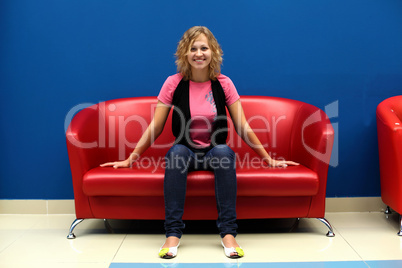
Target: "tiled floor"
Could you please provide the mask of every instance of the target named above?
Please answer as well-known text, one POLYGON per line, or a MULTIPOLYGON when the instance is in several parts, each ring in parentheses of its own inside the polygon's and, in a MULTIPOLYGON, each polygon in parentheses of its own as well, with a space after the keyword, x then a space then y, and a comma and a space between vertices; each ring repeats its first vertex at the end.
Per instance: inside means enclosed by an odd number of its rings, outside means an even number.
POLYGON ((70 224, 75 219, 74 215, 0 215, 0 268, 33 267, 50 267, 54 268, 75 267, 95 268, 160 267, 241 267, 246 268, 279 267, 402 267, 402 237, 397 236, 399 215, 395 213, 387 217, 382 213, 327 213, 326 217, 333 225, 336 235, 333 239, 325 236, 327 229, 323 223, 313 219, 302 219, 298 225, 294 227, 295 219, 239 221, 239 232, 238 241, 245 250, 245 258, 232 260, 225 257, 213 222, 188 222, 177 257, 171 260, 160 259, 157 253, 164 240, 162 221, 109 221, 115 233, 107 233, 102 220, 86 220, 75 228, 76 240, 67 240, 66 238, 70 224))

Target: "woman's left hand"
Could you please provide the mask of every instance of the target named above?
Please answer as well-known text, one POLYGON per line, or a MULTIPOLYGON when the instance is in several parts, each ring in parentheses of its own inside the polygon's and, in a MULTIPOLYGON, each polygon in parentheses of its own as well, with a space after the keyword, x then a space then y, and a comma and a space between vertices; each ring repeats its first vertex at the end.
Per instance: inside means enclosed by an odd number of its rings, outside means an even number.
POLYGON ((286 161, 282 160, 284 161, 274 160, 272 159, 268 164, 272 167, 279 167, 286 168, 288 166, 295 166, 299 165, 299 163, 291 161, 286 161))

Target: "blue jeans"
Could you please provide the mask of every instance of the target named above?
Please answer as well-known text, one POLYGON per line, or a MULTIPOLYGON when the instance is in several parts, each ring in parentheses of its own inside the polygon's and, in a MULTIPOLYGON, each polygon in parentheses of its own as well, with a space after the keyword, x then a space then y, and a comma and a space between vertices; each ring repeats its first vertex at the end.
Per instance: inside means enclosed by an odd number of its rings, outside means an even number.
POLYGON ((227 234, 237 235, 236 212, 236 206, 237 186, 235 164, 235 154, 231 148, 226 145, 218 145, 206 152, 194 150, 180 144, 175 144, 168 152, 166 156, 166 164, 164 183, 165 217, 165 223, 166 237, 173 236, 181 238, 185 226, 182 220, 186 193, 187 176, 188 172, 199 170, 213 170, 215 177, 215 194, 218 213, 217 226, 222 238, 227 234))

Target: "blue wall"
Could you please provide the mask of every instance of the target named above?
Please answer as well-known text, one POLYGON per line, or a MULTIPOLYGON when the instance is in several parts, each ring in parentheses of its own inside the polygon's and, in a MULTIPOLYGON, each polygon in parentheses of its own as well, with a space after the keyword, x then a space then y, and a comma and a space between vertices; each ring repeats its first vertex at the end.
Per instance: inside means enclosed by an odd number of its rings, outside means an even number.
POLYGON ((157 95, 166 77, 175 73, 174 54, 177 42, 185 30, 194 25, 206 25, 213 31, 224 50, 223 73, 231 77, 241 94, 277 96, 291 98, 310 103, 324 109, 328 105, 337 101, 338 109, 332 107, 333 121, 338 126, 338 163, 329 169, 328 197, 380 196, 375 110, 380 100, 402 93, 402 0, 305 0, 189 1, 77 0, 1 0, 0 5, 0 142, 0 199, 73 199, 73 193, 64 133, 64 121, 67 114, 73 107, 82 103, 91 103, 123 97, 157 95))

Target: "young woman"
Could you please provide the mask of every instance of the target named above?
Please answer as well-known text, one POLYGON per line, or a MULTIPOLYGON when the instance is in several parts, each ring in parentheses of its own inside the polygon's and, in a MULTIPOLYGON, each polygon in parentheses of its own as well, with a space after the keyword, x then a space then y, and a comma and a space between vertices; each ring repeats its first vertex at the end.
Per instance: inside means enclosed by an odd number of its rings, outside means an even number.
POLYGON ((186 31, 179 42, 176 53, 176 62, 178 73, 167 78, 158 96, 158 102, 153 119, 129 158, 123 161, 105 163, 100 166, 111 166, 115 168, 130 167, 161 133, 163 129, 171 107, 173 106, 172 128, 176 141, 167 153, 164 186, 166 240, 159 252, 159 256, 163 258, 172 258, 176 256, 184 224, 182 220, 186 190, 187 173, 196 170, 213 170, 215 177, 215 191, 218 213, 217 226, 220 232, 225 255, 230 258, 242 257, 245 253, 235 240, 237 234, 236 213, 236 200, 237 190, 236 186, 235 153, 226 145, 227 127, 226 107, 227 107, 237 132, 247 144, 253 148, 270 166, 282 167, 299 164, 291 161, 277 161, 271 158, 247 123, 236 88, 230 79, 220 73, 223 52, 215 37, 207 27, 195 26, 186 31))

